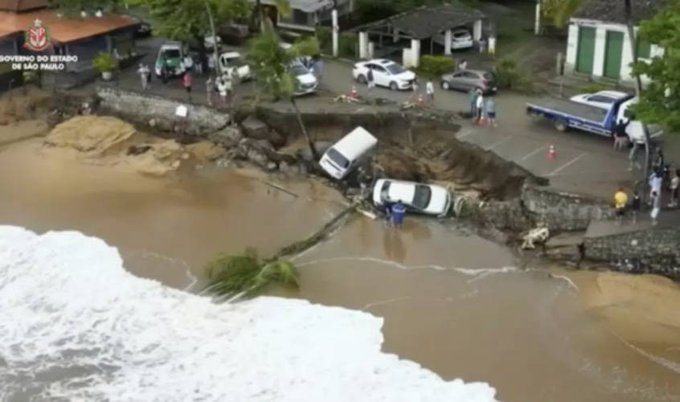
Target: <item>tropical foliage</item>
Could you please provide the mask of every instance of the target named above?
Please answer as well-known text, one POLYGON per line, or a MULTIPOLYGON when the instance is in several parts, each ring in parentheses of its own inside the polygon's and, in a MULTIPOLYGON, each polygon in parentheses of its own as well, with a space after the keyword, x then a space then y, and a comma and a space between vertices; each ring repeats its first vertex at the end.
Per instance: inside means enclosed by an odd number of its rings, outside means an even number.
POLYGON ((570 18, 580 7, 583 4, 584 0, 542 0, 542 11, 543 17, 549 21, 558 28, 562 28, 568 24, 570 18))
POLYGON ((114 9, 121 5, 123 1, 117 0, 48 0, 48 6, 58 8, 68 14, 76 13, 82 10, 87 10, 91 11, 100 8, 106 10, 114 9))
POLYGON ((287 286, 298 287, 298 273, 294 265, 288 261, 278 260, 265 260, 260 258, 254 249, 249 248, 241 255, 220 255, 206 266, 209 284, 206 290, 210 293, 229 298, 240 296, 246 297, 255 294, 271 284, 277 283, 287 286))
POLYGON ((672 0, 667 7, 653 18, 642 22, 639 31, 641 39, 658 45, 664 49, 663 55, 654 57, 649 61, 640 61, 633 67, 636 73, 645 75, 651 79, 650 83, 641 95, 641 99, 636 109, 636 114, 641 120, 651 123, 661 123, 676 132, 680 130, 680 0, 672 0))
POLYGON ((93 63, 94 68, 99 72, 103 73, 106 72, 113 72, 118 66, 117 61, 110 54, 102 52, 100 53, 94 58, 93 63))

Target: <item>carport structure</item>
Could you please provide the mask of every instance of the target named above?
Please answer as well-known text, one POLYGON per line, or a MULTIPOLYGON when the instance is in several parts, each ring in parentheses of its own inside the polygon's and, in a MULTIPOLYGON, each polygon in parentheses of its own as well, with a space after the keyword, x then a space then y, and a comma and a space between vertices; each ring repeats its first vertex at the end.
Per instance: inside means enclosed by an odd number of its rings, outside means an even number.
POLYGON ((378 36, 378 45, 382 46, 384 37, 391 38, 393 43, 399 42, 402 38, 411 40, 411 49, 404 49, 404 65, 417 66, 419 61, 421 40, 430 39, 439 34, 444 34, 444 42, 445 54, 451 54, 452 30, 472 25, 472 34, 474 41, 479 41, 482 37, 483 23, 488 19, 481 11, 458 3, 428 7, 424 6, 377 21, 354 28, 353 31, 359 32, 359 58, 368 58, 373 57, 375 43, 370 41, 369 36, 378 36))

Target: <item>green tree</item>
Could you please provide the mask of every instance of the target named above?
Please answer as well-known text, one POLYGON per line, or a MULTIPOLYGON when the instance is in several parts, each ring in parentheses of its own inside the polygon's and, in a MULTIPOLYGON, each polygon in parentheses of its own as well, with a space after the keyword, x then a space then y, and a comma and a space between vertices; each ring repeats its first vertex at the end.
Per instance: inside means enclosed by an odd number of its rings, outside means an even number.
POLYGON ((674 0, 663 10, 654 17, 641 23, 639 33, 641 38, 648 43, 656 44, 664 49, 663 55, 654 57, 649 61, 639 61, 634 64, 634 73, 646 75, 651 81, 640 97, 640 101, 636 108, 636 114, 643 121, 651 123, 659 123, 675 131, 680 130, 680 0, 674 0))
POLYGON ((235 20, 246 17, 250 9, 247 0, 137 0, 132 3, 147 8, 154 22, 154 30, 158 35, 181 41, 196 41, 204 68, 207 61, 206 56, 207 52, 204 45, 204 37, 208 34, 212 35, 211 26, 208 9, 217 23, 235 20))
POLYGON ((307 131, 296 103, 294 94, 297 84, 297 79, 289 72, 289 66, 298 58, 304 56, 313 56, 319 54, 319 44, 315 37, 308 37, 296 43, 290 49, 284 49, 281 45, 279 38, 273 30, 267 29, 249 42, 248 58, 257 78, 257 83, 261 91, 277 100, 285 99, 289 101, 293 107, 300 129, 307 141, 310 150, 314 158, 318 160, 319 156, 312 139, 307 131))
POLYGON ((565 27, 568 23, 572 15, 580 8, 584 1, 585 0, 543 0, 541 3, 543 17, 549 21, 555 26, 559 28, 565 27))

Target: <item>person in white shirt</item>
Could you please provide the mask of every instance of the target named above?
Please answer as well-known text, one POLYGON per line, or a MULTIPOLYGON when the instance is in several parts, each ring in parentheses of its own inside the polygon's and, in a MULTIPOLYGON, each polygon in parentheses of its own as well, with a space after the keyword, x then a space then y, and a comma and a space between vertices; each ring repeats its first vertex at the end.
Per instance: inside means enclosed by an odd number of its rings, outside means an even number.
POLYGON ((489 38, 488 45, 488 54, 492 56, 496 55, 495 54, 496 43, 496 39, 495 35, 491 35, 489 38))
POLYGON ((150 71, 148 67, 144 64, 140 63, 139 67, 137 71, 137 72, 140 76, 142 88, 143 90, 147 90, 149 87, 149 83, 150 71))
POLYGON ((475 123, 479 125, 482 125, 484 120, 484 116, 483 114, 485 101, 483 95, 482 91, 478 91, 478 95, 476 99, 476 114, 477 112, 475 123))
POLYGON ((227 85, 223 77, 221 77, 217 79, 217 88, 223 105, 225 105, 227 101, 227 92, 228 94, 227 85))
POLYGON ((434 102, 434 85, 432 81, 433 80, 428 80, 428 81, 426 84, 426 94, 429 102, 432 103, 434 102))

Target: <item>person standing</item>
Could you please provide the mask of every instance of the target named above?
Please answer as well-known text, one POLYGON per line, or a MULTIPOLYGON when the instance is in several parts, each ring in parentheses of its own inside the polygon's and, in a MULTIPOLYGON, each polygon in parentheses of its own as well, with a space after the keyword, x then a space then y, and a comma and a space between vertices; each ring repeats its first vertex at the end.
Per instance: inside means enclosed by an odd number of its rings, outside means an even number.
POLYGON ((323 60, 318 55, 314 57, 314 61, 312 67, 313 72, 319 84, 322 78, 322 77, 324 66, 323 60))
POLYGON ((620 224, 622 220, 625 212, 625 209, 628 203, 628 197, 626 193, 621 186, 614 194, 614 201, 617 220, 620 224))
POLYGON ((496 105, 495 98, 491 96, 487 98, 484 108, 485 108, 485 114, 488 120, 489 125, 493 127, 497 127, 496 118, 496 105))
POLYGON ((213 93, 215 89, 215 85, 212 79, 212 77, 208 77, 208 78, 205 83, 206 95, 206 100, 208 105, 211 106, 213 105, 212 98, 212 93, 213 93))
POLYGON ((677 207, 678 205, 680 194, 679 195, 680 189, 680 169, 676 169, 673 177, 670 182, 671 200, 669 204, 670 207, 677 207))
POLYGON ((140 63, 137 73, 140 75, 142 89, 145 91, 149 88, 149 70, 147 66, 142 63, 140 63))
POLYGON ((485 102, 483 94, 480 90, 477 91, 476 106, 475 104, 476 110, 475 123, 481 126, 482 125, 484 124, 484 102, 485 102))
POLYGON ((226 105, 227 101, 227 86, 225 82, 223 77, 219 77, 217 80, 217 88, 221 101, 221 105, 226 105))
POLYGON ((628 170, 632 172, 633 168, 641 169, 641 166, 638 160, 638 153, 639 145, 641 145, 637 142, 634 142, 629 154, 629 162, 630 164, 628 170))
POLYGON ((652 225, 656 225, 657 223, 658 216, 660 212, 660 207, 661 203, 660 199, 660 195, 657 191, 653 191, 651 195, 651 199, 652 209, 650 215, 652 219, 652 225))
POLYGON ((475 120, 477 113, 477 99, 478 93, 473 87, 468 93, 468 99, 470 107, 470 115, 473 121, 475 120))
POLYGON ((632 202, 631 205, 632 219, 632 223, 635 224, 637 220, 637 217, 641 209, 641 204, 642 204, 640 196, 638 191, 636 189, 633 194, 632 202))
POLYGON ((369 68, 366 76, 368 89, 369 93, 371 93, 373 88, 375 85, 373 73, 372 69, 369 68))
POLYGON ((479 53, 483 55, 485 52, 486 54, 486 45, 487 45, 486 41, 483 37, 479 40, 478 44, 479 48, 479 53))
POLYGON ((488 48, 488 54, 493 57, 495 56, 496 40, 495 34, 494 36, 493 34, 489 37, 488 48))
POLYGON ((662 178, 662 174, 659 172, 654 172, 650 175, 649 179, 650 193, 650 206, 652 202, 651 199, 651 195, 652 193, 656 193, 659 198, 661 196, 662 178))
POLYGON ((427 98, 429 103, 432 104, 434 103, 434 85, 431 79, 427 81, 426 86, 426 92, 427 98))
POLYGON ((458 67, 458 69, 461 70, 466 70, 467 68, 467 61, 464 59, 463 59, 459 62, 458 67))
POLYGON ((403 222, 406 212, 406 208, 402 201, 398 200, 395 204, 392 205, 391 210, 390 216, 392 221, 393 226, 398 228, 402 226, 403 222))
POLYGON ((182 79, 183 85, 187 93, 189 100, 191 100, 192 82, 193 84, 192 79, 191 73, 188 69, 184 74, 182 79))
POLYGON ((613 146, 615 151, 622 150, 626 146, 627 140, 627 136, 626 129, 630 121, 624 123, 623 119, 619 119, 614 132, 614 144, 613 146))

